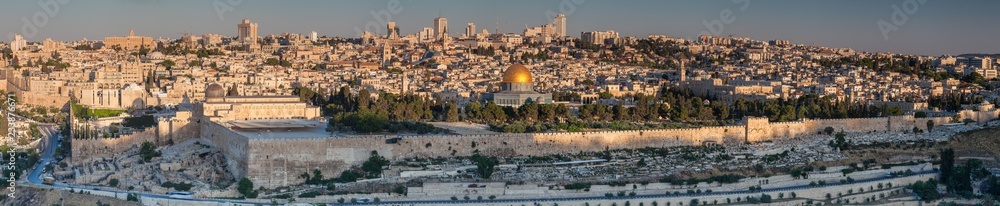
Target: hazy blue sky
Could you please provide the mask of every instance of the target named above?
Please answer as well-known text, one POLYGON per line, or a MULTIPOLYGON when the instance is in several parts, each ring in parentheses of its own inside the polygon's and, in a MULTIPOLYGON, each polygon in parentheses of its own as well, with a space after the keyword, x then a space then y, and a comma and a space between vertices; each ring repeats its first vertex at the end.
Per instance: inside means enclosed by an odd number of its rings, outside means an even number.
MULTIPOLYGON (((526 25, 535 26, 546 23, 549 19, 547 12, 564 12, 568 15, 567 32, 572 36, 579 36, 580 31, 615 30, 624 35, 644 37, 649 34, 661 34, 677 37, 692 38, 703 32, 713 32, 704 23, 731 21, 720 28, 715 26, 717 34, 749 37, 757 39, 787 39, 797 43, 836 47, 848 47, 860 50, 932 55, 971 53, 1000 53, 1000 42, 996 37, 1000 30, 996 20, 1000 18, 1000 0, 911 0, 918 7, 910 14, 904 10, 907 0, 729 0, 682 1, 666 0, 515 0, 489 1, 453 0, 398 0, 398 12, 390 16, 404 34, 418 32, 422 27, 432 27, 432 19, 440 14, 449 20, 450 33, 454 36, 463 32, 467 21, 476 22, 477 30, 488 29, 493 33, 498 21, 501 32, 521 33, 526 25), (900 9, 899 14, 906 14, 906 21, 899 25, 893 24, 894 5, 900 9), (881 19, 899 30, 884 35, 878 24, 881 19), (719 17, 726 10, 732 14, 731 19, 719 17)), ((351 1, 313 0, 278 1, 248 0, 17 0, 4 2, 0 12, 0 30, 6 42, 9 32, 32 34, 31 29, 25 30, 24 18, 38 30, 32 35, 25 35, 31 42, 50 38, 58 40, 100 39, 110 35, 126 35, 129 28, 134 28, 137 35, 178 38, 184 31, 196 34, 214 33, 232 36, 236 34, 236 24, 245 17, 260 24, 259 34, 264 35, 286 32, 305 33, 316 30, 320 35, 355 37, 369 22, 382 23, 371 13, 392 13, 385 0, 351 1), (69 1, 48 13, 39 3, 69 1)), ((384 25, 379 23, 378 28, 377 33, 384 33, 384 25)))

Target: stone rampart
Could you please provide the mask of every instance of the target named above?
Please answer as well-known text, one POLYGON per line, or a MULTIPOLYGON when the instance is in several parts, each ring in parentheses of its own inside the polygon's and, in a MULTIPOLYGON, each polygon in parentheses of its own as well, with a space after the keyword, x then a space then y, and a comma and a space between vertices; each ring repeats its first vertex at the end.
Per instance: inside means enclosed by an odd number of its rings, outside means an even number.
MULTIPOLYGON (((220 148, 226 157, 226 170, 236 177, 248 177, 257 185, 267 188, 272 188, 302 183, 301 174, 319 169, 325 177, 334 177, 353 166, 365 161, 373 151, 391 160, 401 160, 414 157, 436 157, 469 156, 477 151, 483 155, 502 156, 543 155, 603 151, 607 149, 620 149, 654 147, 692 146, 708 144, 736 145, 751 142, 791 139, 821 132, 827 127, 846 132, 897 131, 910 130, 914 127, 926 129, 926 121, 934 121, 936 126, 951 122, 951 117, 915 118, 911 116, 893 116, 878 118, 804 120, 789 122, 769 122, 764 118, 750 118, 742 125, 676 129, 554 133, 467 135, 361 135, 315 138, 245 137, 219 124, 209 121, 205 118, 194 117, 185 125, 183 120, 162 123, 146 137, 155 142, 157 133, 170 134, 168 138, 182 138, 189 136, 207 139, 212 146, 220 148)), ((74 142, 74 156, 92 156, 96 154, 115 154, 120 149, 106 149, 107 145, 137 145, 133 142, 116 142, 126 140, 100 140, 110 141, 99 144, 82 141, 80 147, 74 142)), ((963 114, 991 117, 997 116, 997 110, 979 112, 963 110, 963 114)))
POLYGON ((169 140, 175 143, 179 143, 194 138, 198 138, 201 131, 200 124, 191 124, 189 119, 178 118, 162 118, 157 120, 157 128, 158 134, 163 140, 165 142, 169 140))
MULTIPOLYGON (((204 119, 195 122, 201 122, 200 129, 200 137, 209 140, 208 145, 221 149, 223 154, 226 158, 226 170, 230 172, 234 177, 241 177, 245 175, 248 167, 247 159, 249 152, 249 139, 223 126, 213 122, 204 119)), ((279 153, 287 151, 269 151, 279 153)))
POLYGON ((156 128, 147 128, 147 129, 133 132, 132 134, 122 135, 116 138, 82 139, 73 139, 71 143, 71 153, 73 162, 84 162, 96 158, 109 158, 120 153, 132 148, 139 148, 143 142, 157 142, 157 132, 156 128))

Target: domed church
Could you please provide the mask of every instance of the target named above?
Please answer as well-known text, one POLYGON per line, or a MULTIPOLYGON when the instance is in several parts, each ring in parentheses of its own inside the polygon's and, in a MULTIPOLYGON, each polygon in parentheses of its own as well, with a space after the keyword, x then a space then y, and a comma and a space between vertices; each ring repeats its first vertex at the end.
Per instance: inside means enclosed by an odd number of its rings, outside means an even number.
POLYGON ((526 103, 530 103, 545 104, 552 103, 552 99, 551 94, 544 94, 534 91, 533 78, 531 73, 528 68, 520 64, 516 64, 509 67, 505 72, 500 83, 501 91, 496 93, 484 94, 484 100, 491 101, 500 106, 507 106, 518 107, 526 103))

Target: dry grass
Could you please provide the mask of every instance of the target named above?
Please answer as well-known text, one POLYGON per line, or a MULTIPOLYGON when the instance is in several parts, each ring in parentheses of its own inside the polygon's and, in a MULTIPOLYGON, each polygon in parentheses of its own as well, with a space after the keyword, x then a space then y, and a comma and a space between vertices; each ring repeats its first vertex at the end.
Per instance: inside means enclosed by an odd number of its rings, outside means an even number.
POLYGON ((895 149, 877 148, 873 148, 869 149, 848 151, 845 158, 834 161, 824 162, 816 162, 811 165, 818 166, 829 166, 827 167, 849 165, 853 163, 857 163, 860 165, 864 160, 874 159, 876 162, 876 166, 888 163, 900 163, 912 161, 927 160, 933 160, 932 156, 936 157, 938 153, 938 147, 934 147, 932 148, 895 149))
POLYGON ((958 134, 954 136, 951 142, 950 147, 954 149, 956 153, 956 157, 978 157, 993 158, 993 161, 988 161, 984 160, 984 165, 996 167, 1000 165, 996 160, 1000 160, 1000 128, 988 128, 985 129, 958 134))

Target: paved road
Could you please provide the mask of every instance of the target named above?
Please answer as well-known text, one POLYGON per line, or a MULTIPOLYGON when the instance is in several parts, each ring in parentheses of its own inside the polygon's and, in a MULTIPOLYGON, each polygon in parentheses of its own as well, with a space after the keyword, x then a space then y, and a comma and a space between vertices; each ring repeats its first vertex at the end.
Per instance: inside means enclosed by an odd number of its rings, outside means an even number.
POLYGON ((58 140, 61 136, 58 130, 58 126, 53 124, 39 124, 38 126, 43 135, 39 145, 41 155, 40 159, 32 169, 28 176, 28 181, 34 183, 41 183, 40 175, 48 163, 55 163, 54 155, 54 151, 58 148, 59 144, 58 140))

